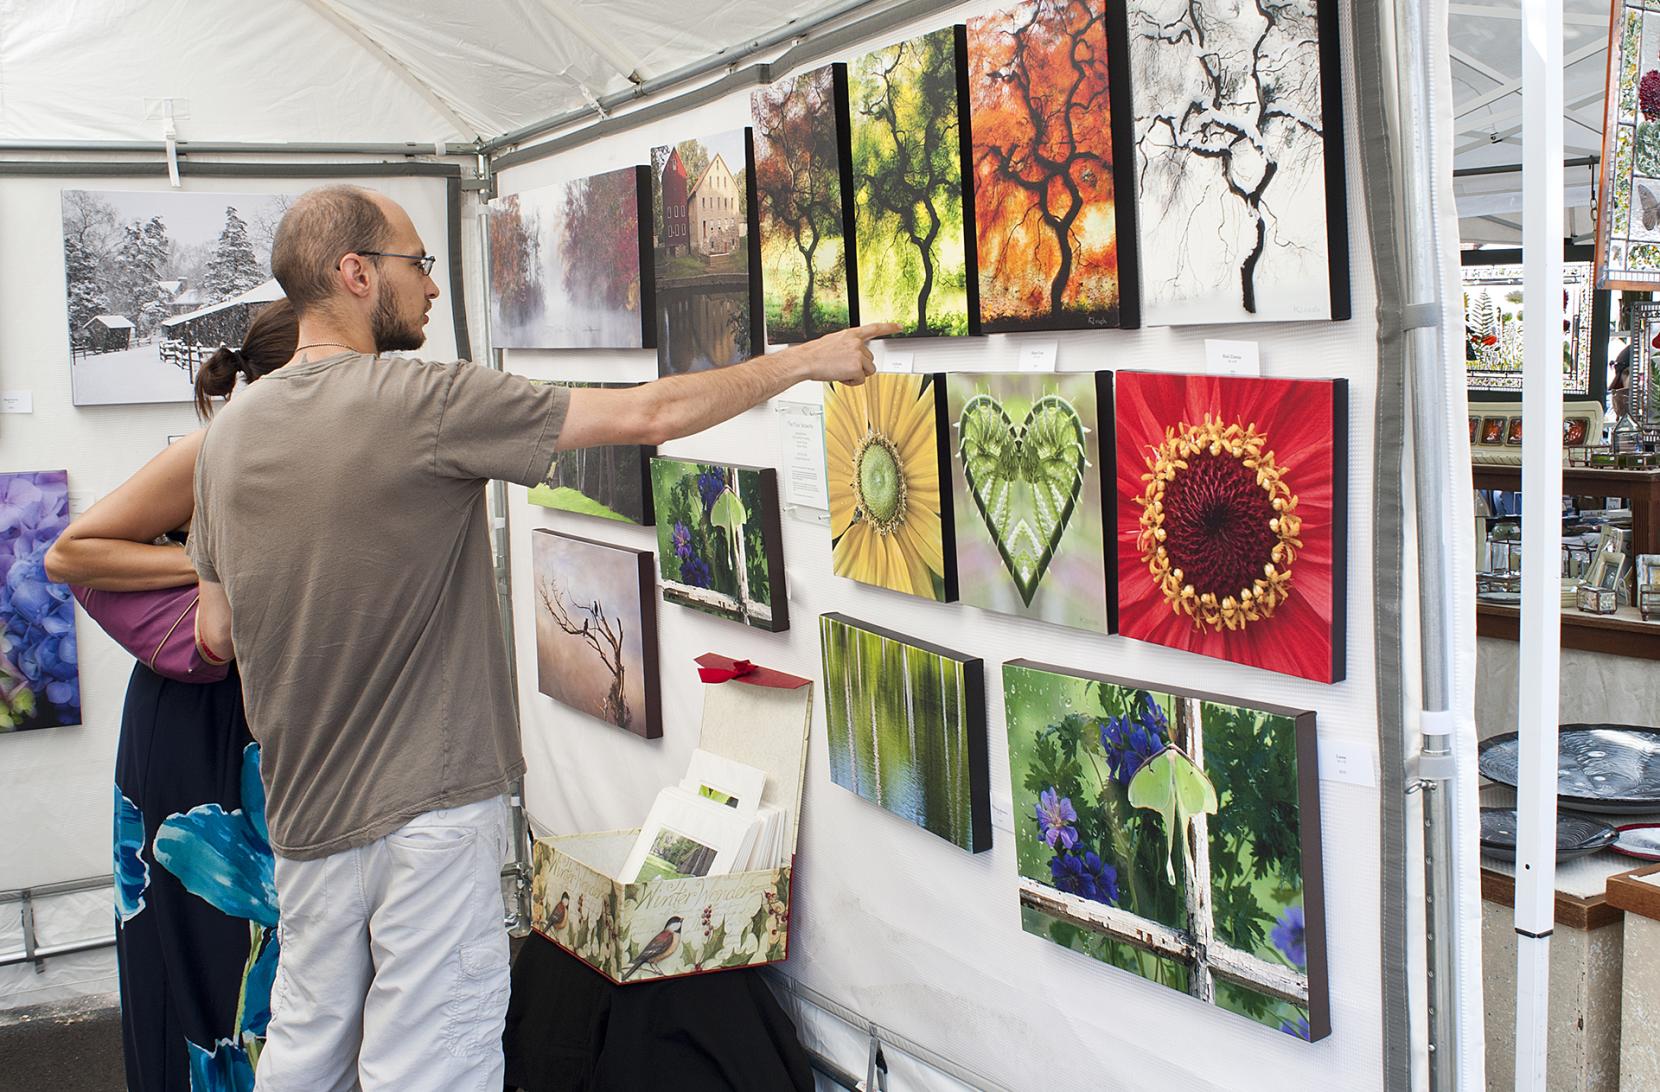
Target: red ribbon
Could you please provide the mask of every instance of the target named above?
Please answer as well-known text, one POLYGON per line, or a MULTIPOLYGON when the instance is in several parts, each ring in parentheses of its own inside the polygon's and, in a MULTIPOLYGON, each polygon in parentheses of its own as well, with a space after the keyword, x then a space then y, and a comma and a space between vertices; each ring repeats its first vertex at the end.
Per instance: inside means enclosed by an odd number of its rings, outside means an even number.
POLYGON ((701 681, 707 684, 717 684, 754 673, 758 669, 752 662, 745 660, 735 660, 730 668, 718 667, 699 667, 698 672, 701 681))

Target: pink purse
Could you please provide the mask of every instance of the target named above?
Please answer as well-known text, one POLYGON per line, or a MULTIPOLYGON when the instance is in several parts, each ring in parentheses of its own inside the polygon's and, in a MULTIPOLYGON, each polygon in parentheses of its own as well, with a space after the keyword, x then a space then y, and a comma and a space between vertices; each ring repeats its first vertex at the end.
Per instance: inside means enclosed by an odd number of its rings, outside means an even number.
POLYGON ((226 678, 230 664, 214 664, 202 657, 195 643, 195 622, 199 593, 195 584, 173 588, 137 591, 106 591, 72 585, 72 593, 85 610, 122 647, 152 671, 168 679, 190 683, 212 683, 226 678))

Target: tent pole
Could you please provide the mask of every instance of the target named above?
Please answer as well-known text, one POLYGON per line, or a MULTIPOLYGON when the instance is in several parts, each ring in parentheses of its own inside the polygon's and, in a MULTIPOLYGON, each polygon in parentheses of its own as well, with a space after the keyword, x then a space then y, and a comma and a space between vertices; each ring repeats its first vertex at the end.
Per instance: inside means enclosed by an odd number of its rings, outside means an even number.
POLYGON ((1522 0, 1523 146, 1523 295, 1527 302, 1523 375, 1522 587, 1520 642, 1518 822, 1515 907, 1518 958, 1515 1079, 1518 1092, 1546 1089, 1547 1032, 1550 938, 1554 923, 1557 739, 1560 711, 1560 584, 1563 378, 1561 361, 1563 196, 1563 56, 1563 0, 1522 0))
POLYGON ((1407 373, 1415 479, 1420 627, 1421 686, 1416 777, 1406 790, 1422 789, 1424 899, 1429 1088, 1434 1092, 1454 1092, 1459 1086, 1459 934, 1457 925, 1455 771, 1452 746, 1457 719, 1452 710, 1453 613, 1458 607, 1452 581, 1466 575, 1455 571, 1451 536, 1432 532, 1467 517, 1468 500, 1451 497, 1448 485, 1454 478, 1444 410, 1444 326, 1447 304, 1441 265, 1443 239, 1433 171, 1437 168, 1436 82, 1428 66, 1436 44, 1436 6, 1403 0, 1395 4, 1400 79, 1397 90, 1403 129, 1401 175, 1406 189, 1404 205, 1407 290, 1407 373))
MULTIPOLYGON (((354 143, 224 142, 180 140, 175 143, 180 156, 191 154, 234 155, 393 155, 460 158, 476 156, 476 145, 472 143, 414 142, 354 143)), ((83 153, 97 154, 134 153, 165 154, 165 141, 93 141, 16 139, 0 141, 0 152, 83 153)))

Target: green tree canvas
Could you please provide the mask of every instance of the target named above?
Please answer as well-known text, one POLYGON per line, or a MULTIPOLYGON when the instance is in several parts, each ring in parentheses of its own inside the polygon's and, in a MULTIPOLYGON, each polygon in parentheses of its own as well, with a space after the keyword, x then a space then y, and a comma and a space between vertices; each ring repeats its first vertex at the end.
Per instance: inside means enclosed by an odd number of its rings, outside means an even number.
POLYGON ((850 73, 850 127, 854 197, 858 312, 861 322, 891 321, 899 323, 905 336, 939 336, 979 334, 978 281, 975 270, 972 198, 965 203, 965 178, 970 177, 962 56, 966 49, 962 27, 949 27, 866 54, 853 62, 850 73))
POLYGON ((854 281, 845 220, 851 208, 851 180, 843 169, 842 154, 847 117, 847 78, 845 65, 831 65, 790 78, 752 93, 756 186, 761 242, 761 270, 767 341, 774 343, 802 342, 856 323, 849 290, 854 281))
MULTIPOLYGON (((655 447, 641 445, 606 445, 557 452, 545 482, 529 490, 528 501, 542 507, 630 523, 649 525, 654 521, 649 469, 655 447)), ((561 382, 566 387, 626 388, 632 384, 561 382)))
POLYGON ((1330 1033, 1313 714, 1226 699, 1017 660, 1004 664, 1004 689, 1022 921, 1025 931, 1301 1039, 1316 1041, 1330 1033))
POLYGON ((990 849, 991 839, 982 660, 900 635, 839 614, 824 614, 820 618, 831 778, 836 784, 971 853, 990 849))
POLYGON ((1087 373, 950 374, 946 381, 951 437, 953 506, 960 601, 980 607, 1100 633, 1112 632, 1116 604, 1106 560, 1100 428, 1103 421, 1111 428, 1111 372, 1087 373))
POLYGON ((785 631, 789 625, 775 469, 703 463, 656 456, 650 463, 652 501, 657 520, 659 569, 665 600, 772 632, 785 631))

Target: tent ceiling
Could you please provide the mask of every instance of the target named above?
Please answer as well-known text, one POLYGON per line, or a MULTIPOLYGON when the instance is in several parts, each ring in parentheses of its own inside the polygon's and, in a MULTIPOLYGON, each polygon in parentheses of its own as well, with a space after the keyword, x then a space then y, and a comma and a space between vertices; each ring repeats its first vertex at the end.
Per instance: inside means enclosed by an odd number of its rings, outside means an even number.
POLYGON ((470 141, 499 135, 744 44, 807 16, 844 6, 830 0, 511 0, 466 5, 438 0, 279 0, 263 4, 194 0, 10 0, 0 4, 0 136, 15 139, 155 140, 162 134, 154 100, 188 101, 188 115, 177 122, 179 137, 199 141, 470 141))
MULTIPOLYGON (((1521 91, 1521 5, 1513 0, 1480 0, 1450 4, 1450 34, 1455 120, 1455 169, 1520 163, 1524 103, 1521 91)), ((1564 0, 1564 146, 1569 160, 1600 154, 1610 3, 1606 0, 1564 0)), ((1456 187, 1464 240, 1520 243, 1521 175, 1516 173, 1459 178, 1456 187)), ((1579 235, 1592 231, 1590 204, 1595 171, 1590 167, 1570 168, 1565 177, 1570 232, 1579 235)))

